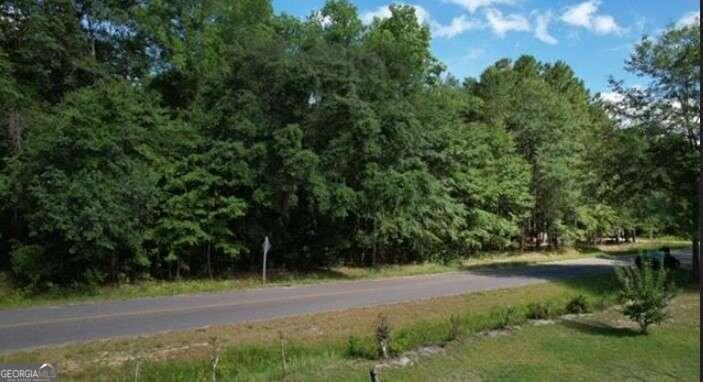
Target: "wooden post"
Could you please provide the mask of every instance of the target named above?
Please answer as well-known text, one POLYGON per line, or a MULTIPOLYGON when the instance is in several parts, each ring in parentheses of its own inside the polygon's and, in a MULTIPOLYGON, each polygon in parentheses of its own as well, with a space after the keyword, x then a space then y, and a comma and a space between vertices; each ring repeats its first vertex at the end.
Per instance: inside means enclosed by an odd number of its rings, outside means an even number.
POLYGON ((279 331, 279 336, 281 352, 282 366, 282 368, 284 379, 287 375, 287 367, 285 351, 284 337, 282 331, 279 331))
POLYGON ((380 382, 380 379, 379 374, 375 366, 370 369, 370 378, 371 382, 380 382))
POLYGON ((211 337, 209 340, 211 355, 212 377, 212 382, 217 382, 217 367, 219 363, 220 359, 220 350, 217 341, 217 337, 211 337))
POLYGON ((134 382, 138 382, 139 378, 139 376, 141 360, 139 357, 136 362, 135 372, 134 377, 134 382))

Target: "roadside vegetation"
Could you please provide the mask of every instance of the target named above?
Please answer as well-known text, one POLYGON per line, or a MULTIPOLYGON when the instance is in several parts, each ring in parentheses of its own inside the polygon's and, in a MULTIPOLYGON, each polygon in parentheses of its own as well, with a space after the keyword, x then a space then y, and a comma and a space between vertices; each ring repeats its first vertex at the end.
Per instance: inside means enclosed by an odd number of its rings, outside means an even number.
POLYGON ((683 292, 667 310, 670 318, 644 336, 635 322, 624 319, 619 305, 618 281, 614 274, 474 294, 261 322, 188 330, 131 339, 116 339, 0 356, 0 362, 54 359, 62 366, 62 378, 69 380, 108 380, 133 381, 138 366, 138 381, 212 381, 213 360, 217 359, 216 375, 218 380, 340 380, 367 381, 371 368, 376 368, 384 380, 422 380, 431 376, 433 380, 469 379, 476 375, 482 380, 516 379, 520 375, 535 381, 567 375, 575 376, 586 369, 589 376, 611 375, 610 380, 627 380, 631 371, 650 381, 662 373, 678 380, 688 380, 697 375, 698 327, 697 314, 699 307, 696 291, 689 284, 690 272, 677 272, 674 279, 683 292), (632 370, 612 371, 633 360, 644 360, 648 357, 658 362, 648 362, 632 370), (389 359, 384 361, 379 345, 379 338, 385 339, 389 359), (412 360, 411 364, 398 364, 405 356, 412 360), (613 349, 628 356, 613 358, 613 349), (564 314, 573 314, 567 320, 559 321, 564 314), (377 367, 386 362, 389 367, 377 367))
MULTIPOLYGON (((528 251, 510 251, 479 253, 447 262, 427 262, 418 264, 386 265, 374 267, 332 267, 306 271, 282 270, 269 270, 267 286, 285 286, 337 281, 347 281, 393 277, 413 276, 467 270, 483 267, 495 267, 527 265, 555 261, 607 255, 633 255, 643 252, 659 251, 663 247, 688 249, 690 245, 688 241, 672 237, 663 237, 655 239, 638 239, 637 243, 628 243, 588 246, 577 248, 565 247, 558 250, 528 251)), ((260 273, 243 273, 232 277, 210 279, 206 278, 184 279, 176 281, 154 280, 103 286, 93 286, 79 285, 73 288, 57 287, 41 292, 14 286, 9 275, 0 274, 0 309, 25 307, 46 304, 53 304, 102 301, 109 300, 227 291, 262 287, 260 273)))

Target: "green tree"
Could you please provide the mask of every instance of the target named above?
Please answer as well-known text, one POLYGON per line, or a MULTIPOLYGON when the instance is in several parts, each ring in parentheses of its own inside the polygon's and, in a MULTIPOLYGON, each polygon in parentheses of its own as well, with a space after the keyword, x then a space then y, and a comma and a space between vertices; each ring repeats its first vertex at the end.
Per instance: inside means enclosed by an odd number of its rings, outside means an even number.
POLYGON ((271 0, 209 1, 13 0, 0 5, 0 149, 1 253, 12 252, 0 266, 12 264, 18 280, 40 288, 48 283, 95 282, 145 276, 211 276, 259 265, 258 248, 265 235, 275 243, 271 265, 304 268, 349 261, 365 264, 449 259, 472 251, 534 244, 556 246, 577 240, 594 241, 605 235, 690 231, 692 205, 690 181, 695 174, 690 164, 695 105, 682 103, 680 98, 695 97, 697 72, 682 73, 672 55, 687 67, 693 62, 690 32, 672 32, 657 42, 643 42, 630 63, 631 70, 661 79, 649 90, 631 94, 619 112, 653 105, 619 126, 564 62, 542 63, 529 56, 495 62, 477 79, 466 79, 462 87, 431 54, 429 26, 421 24, 412 6, 392 5, 389 17, 364 25, 349 0, 332 0, 305 19, 274 14, 271 0))
POLYGON ((428 26, 419 24, 413 7, 405 5, 390 5, 391 17, 384 19, 376 19, 365 37, 365 44, 370 50, 379 56, 386 68, 391 80, 396 83, 401 91, 413 90, 415 86, 429 82, 435 82, 444 67, 431 55, 429 47, 430 43, 430 32, 428 26))
POLYGON ((164 201, 160 203, 161 210, 157 221, 149 236, 158 244, 158 249, 167 255, 163 258, 168 264, 175 262, 176 277, 180 278, 182 270, 192 269, 195 264, 202 264, 204 258, 208 276, 213 279, 213 259, 219 252, 234 260, 246 248, 236 235, 238 219, 245 215, 247 202, 236 195, 236 191, 251 184, 251 175, 245 159, 246 153, 241 144, 213 143, 207 152, 192 154, 177 163, 167 177, 163 192, 164 201), (193 252, 203 255, 199 258, 192 258, 193 252))
MULTIPOLYGON (((62 282, 82 281, 100 282, 108 275, 116 281, 120 272, 143 270, 149 263, 143 246, 146 228, 154 217, 153 208, 159 193, 160 168, 170 161, 178 146, 189 139, 187 129, 180 124, 169 119, 152 96, 124 82, 112 82, 101 86, 81 90, 71 94, 57 107, 55 114, 36 117, 27 133, 29 138, 21 151, 11 162, 11 185, 22 194, 13 196, 23 214, 28 233, 16 246, 16 252, 28 245, 39 244, 43 258, 34 262, 44 268, 40 273, 47 276, 45 281, 62 282)), ((22 263, 15 262, 15 273, 21 279, 34 271, 21 267, 22 263)))
POLYGON ((318 23, 324 30, 323 34, 325 39, 332 44, 340 44, 346 46, 357 43, 361 40, 362 33, 364 29, 363 24, 359 18, 357 8, 347 0, 331 0, 326 2, 323 8, 318 12, 311 16, 312 20, 318 23))
POLYGON ((563 241, 570 241, 576 238, 577 215, 576 211, 581 202, 581 189, 585 130, 589 128, 588 114, 578 113, 588 105, 587 93, 566 66, 562 62, 553 66, 540 64, 530 56, 523 56, 513 64, 508 60, 499 61, 485 71, 478 82, 467 82, 467 90, 483 100, 478 109, 474 112, 479 118, 492 125, 504 126, 516 140, 518 151, 531 166, 532 178, 531 190, 536 205, 524 223, 524 234, 538 247, 542 245, 543 238, 549 238, 550 246, 557 247, 563 241))
MULTIPOLYGON (((688 236, 694 241, 694 252, 699 253, 699 238, 696 229, 697 216, 696 184, 699 180, 700 138, 699 102, 700 92, 700 24, 680 27, 671 26, 655 39, 645 36, 636 46, 625 67, 629 71, 650 81, 645 88, 625 88, 622 82, 611 80, 612 89, 622 96, 622 100, 612 105, 612 113, 618 117, 621 124, 634 132, 628 134, 640 136, 643 161, 635 162, 634 166, 645 164, 632 173, 631 182, 636 182, 640 189, 647 187, 665 196, 659 200, 666 202, 666 211, 657 217, 667 222, 667 228, 673 233, 688 236)), ((694 268, 698 269, 698 256, 694 256, 694 268)))

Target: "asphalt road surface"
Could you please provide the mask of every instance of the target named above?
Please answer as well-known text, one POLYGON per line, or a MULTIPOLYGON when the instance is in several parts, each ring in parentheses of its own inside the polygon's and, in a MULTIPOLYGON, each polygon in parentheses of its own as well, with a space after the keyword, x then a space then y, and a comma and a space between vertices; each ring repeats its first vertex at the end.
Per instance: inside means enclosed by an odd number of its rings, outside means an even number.
MULTIPOLYGON (((38 347, 124 336, 141 335, 165 331, 300 315, 416 300, 534 284, 549 281, 566 280, 611 271, 614 264, 630 259, 613 260, 605 258, 589 258, 536 265, 504 268, 482 269, 425 276, 393 278, 380 280, 336 282, 292 287, 276 287, 220 293, 138 299, 119 301, 41 307, 11 310, 0 310, 0 354, 38 347)), ((690 262, 690 254, 678 253, 683 263, 690 262)))

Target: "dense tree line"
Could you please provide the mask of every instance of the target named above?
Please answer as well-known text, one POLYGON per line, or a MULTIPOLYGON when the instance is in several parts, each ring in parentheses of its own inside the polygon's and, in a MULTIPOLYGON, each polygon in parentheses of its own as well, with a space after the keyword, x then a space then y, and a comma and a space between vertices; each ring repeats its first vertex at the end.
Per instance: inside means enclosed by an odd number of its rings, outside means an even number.
MULTIPOLYGON (((53 283, 97 283, 135 278, 225 274, 257 267, 262 237, 271 236, 276 266, 311 267, 343 263, 370 264, 447 259, 486 249, 541 247, 595 241, 604 236, 664 233, 691 235, 696 167, 690 157, 699 144, 697 138, 650 139, 651 129, 680 129, 663 125, 657 115, 618 117, 641 106, 623 104, 619 110, 597 101, 565 62, 542 63, 529 56, 496 62, 477 79, 458 80, 445 74, 445 68, 431 53, 429 27, 419 24, 411 6, 392 6, 391 17, 363 25, 354 6, 345 0, 333 0, 304 20, 274 13, 269 0, 207 1, 15 0, 0 5, 0 158, 0 264, 20 282, 37 288, 53 283), (658 154, 677 162, 663 169, 658 154)), ((646 61, 654 43, 644 39, 628 65, 634 70, 657 76, 659 60, 646 61)), ((662 90, 656 94, 632 94, 626 99, 650 105, 653 98, 677 97, 662 90)))

